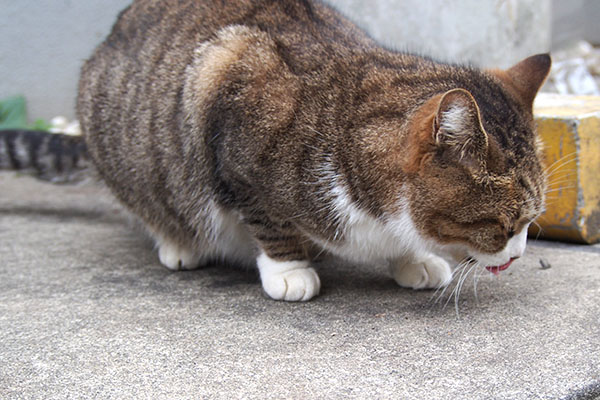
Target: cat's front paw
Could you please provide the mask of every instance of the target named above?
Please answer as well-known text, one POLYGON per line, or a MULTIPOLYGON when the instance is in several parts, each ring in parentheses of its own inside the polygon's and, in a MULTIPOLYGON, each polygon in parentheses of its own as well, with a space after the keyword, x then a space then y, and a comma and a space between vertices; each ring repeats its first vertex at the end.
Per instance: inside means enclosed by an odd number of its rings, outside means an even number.
POLYGON ((416 289, 426 289, 443 287, 449 284, 452 279, 452 272, 449 264, 443 258, 433 255, 429 255, 422 259, 418 260, 412 260, 403 262, 399 261, 390 265, 391 269, 392 275, 396 282, 401 286, 416 289))
POLYGON ((318 294, 320 290, 320 280, 316 271, 312 268, 308 267, 308 261, 277 261, 270 258, 263 253, 257 261, 263 288, 269 297, 276 300, 293 301, 305 301, 309 300, 318 294))
POLYGON ((202 257, 193 251, 171 243, 165 242, 159 244, 158 253, 160 261, 163 265, 172 270, 189 270, 197 268, 201 265, 202 257))

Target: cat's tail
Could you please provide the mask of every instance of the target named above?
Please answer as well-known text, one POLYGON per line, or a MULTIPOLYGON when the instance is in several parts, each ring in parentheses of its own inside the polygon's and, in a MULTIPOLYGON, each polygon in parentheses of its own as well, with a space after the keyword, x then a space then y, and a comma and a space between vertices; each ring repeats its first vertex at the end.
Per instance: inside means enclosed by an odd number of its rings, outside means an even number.
POLYGON ((57 182, 72 182, 81 180, 87 170, 91 165, 86 145, 82 136, 75 136, 32 130, 0 130, 0 169, 11 170, 20 170, 32 173, 41 179, 57 182))

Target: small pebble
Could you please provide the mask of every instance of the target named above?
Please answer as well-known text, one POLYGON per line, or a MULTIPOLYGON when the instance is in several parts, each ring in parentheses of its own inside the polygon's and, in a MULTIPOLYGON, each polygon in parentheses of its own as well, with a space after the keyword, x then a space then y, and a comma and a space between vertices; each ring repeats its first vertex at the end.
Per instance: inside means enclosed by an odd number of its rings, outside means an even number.
POLYGON ((544 269, 549 269, 551 268, 551 264, 545 259, 540 257, 539 262, 541 266, 541 269, 546 270, 544 269))

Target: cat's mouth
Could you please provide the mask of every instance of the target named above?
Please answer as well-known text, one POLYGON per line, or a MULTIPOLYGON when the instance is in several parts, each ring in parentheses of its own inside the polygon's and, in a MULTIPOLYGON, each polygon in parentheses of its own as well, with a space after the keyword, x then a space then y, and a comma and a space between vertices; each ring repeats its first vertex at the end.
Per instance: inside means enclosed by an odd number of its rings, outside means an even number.
POLYGON ((502 265, 498 266, 489 266, 485 267, 487 270, 497 276, 499 275, 500 271, 503 271, 507 269, 511 264, 514 260, 516 258, 511 258, 508 262, 502 265))

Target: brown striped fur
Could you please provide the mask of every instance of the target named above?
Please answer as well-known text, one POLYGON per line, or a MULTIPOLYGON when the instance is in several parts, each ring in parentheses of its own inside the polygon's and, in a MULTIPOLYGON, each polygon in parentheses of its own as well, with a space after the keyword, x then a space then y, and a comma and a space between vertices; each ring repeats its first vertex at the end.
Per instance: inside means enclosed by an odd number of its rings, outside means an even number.
POLYGON ((57 183, 76 182, 88 175, 89 159, 86 146, 82 137, 59 134, 52 134, 46 131, 26 130, 0 130, 0 169, 7 169, 31 172, 41 179, 57 183))
POLYGON ((444 246, 456 243, 482 253, 497 253, 518 228, 539 214, 543 206, 544 182, 535 140, 531 104, 550 67, 548 55, 531 57, 509 71, 483 71, 470 67, 446 64, 382 48, 332 8, 313 0, 137 0, 123 12, 110 35, 84 65, 79 88, 78 113, 90 152, 100 174, 118 198, 144 221, 161 246, 177 247, 179 267, 220 257, 250 264, 260 252, 277 261, 308 260, 315 247, 333 248, 345 240, 344 222, 339 218, 339 192, 332 190, 340 181, 354 208, 383 223, 401 212, 408 212, 420 236, 444 246), (449 120, 457 109, 464 111, 459 122, 449 120), (452 132, 452 123, 462 125, 462 132, 452 132))

